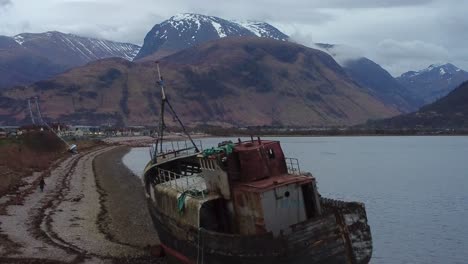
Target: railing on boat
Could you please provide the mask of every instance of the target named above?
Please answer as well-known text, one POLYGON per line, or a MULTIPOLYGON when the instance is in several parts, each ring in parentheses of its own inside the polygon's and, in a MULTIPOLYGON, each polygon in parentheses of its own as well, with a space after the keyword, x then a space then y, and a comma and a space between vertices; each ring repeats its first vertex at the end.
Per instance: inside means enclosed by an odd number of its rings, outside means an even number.
MULTIPOLYGON (((157 153, 156 157, 169 157, 173 156, 173 157, 190 155, 193 154, 197 154, 196 149, 190 141, 186 140, 180 140, 176 141, 167 141, 163 143, 162 153, 159 145, 153 144, 150 148, 150 156, 153 158, 156 152, 157 153)), ((199 151, 203 150, 202 140, 195 140, 194 142, 199 151)))
POLYGON ((178 174, 174 172, 158 168, 157 173, 158 184, 164 184, 168 187, 176 190, 181 193, 185 192, 190 191, 197 193, 204 197, 206 189, 206 185, 204 180, 201 176, 193 175, 188 175, 178 174))
POLYGON ((288 172, 289 174, 300 175, 301 173, 298 159, 294 158, 285 158, 285 161, 287 166, 288 172))

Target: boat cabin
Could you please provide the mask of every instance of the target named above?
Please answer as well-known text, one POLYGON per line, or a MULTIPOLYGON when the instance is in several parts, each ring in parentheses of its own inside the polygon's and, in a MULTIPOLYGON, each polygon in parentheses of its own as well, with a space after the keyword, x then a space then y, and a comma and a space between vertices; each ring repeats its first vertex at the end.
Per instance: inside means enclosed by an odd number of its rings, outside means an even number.
POLYGON ((153 177, 144 180, 151 182, 151 189, 147 187, 147 191, 161 212, 171 217, 175 217, 195 228, 204 228, 213 231, 246 235, 251 235, 271 233, 275 236, 285 235, 291 232, 293 226, 297 224, 320 215, 321 211, 315 178, 310 174, 300 172, 299 163, 294 159, 285 158, 279 141, 252 139, 248 141, 225 142, 217 147, 200 152, 187 155, 169 154, 147 170, 153 170, 153 173, 144 173, 153 177))

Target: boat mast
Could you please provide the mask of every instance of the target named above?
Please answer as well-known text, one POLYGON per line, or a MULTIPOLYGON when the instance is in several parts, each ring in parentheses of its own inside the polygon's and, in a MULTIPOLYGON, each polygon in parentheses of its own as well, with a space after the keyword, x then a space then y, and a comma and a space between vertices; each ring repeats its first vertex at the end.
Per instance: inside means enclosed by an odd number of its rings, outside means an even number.
MULTIPOLYGON (((164 116, 165 105, 167 101, 167 98, 165 94, 164 85, 163 79, 161 75, 159 66, 159 62, 156 62, 157 69, 158 75, 158 83, 161 89, 161 105, 159 122, 159 129, 157 143, 161 144, 160 145, 160 153, 164 152, 163 151, 162 149, 164 132, 165 127, 164 116)), ((156 148, 157 150, 157 145, 156 148)))
POLYGON ((159 142, 160 150, 161 154, 162 152, 163 138, 164 134, 165 124, 164 119, 165 107, 166 103, 171 113, 178 122, 182 129, 184 134, 187 136, 194 147, 196 152, 199 152, 199 150, 189 133, 187 132, 185 127, 184 125, 176 113, 169 101, 166 95, 164 87, 164 81, 162 76, 160 72, 159 63, 160 62, 156 62, 157 69, 158 75, 158 83, 161 89, 161 106, 159 124, 159 131, 156 146, 156 151, 158 147, 159 146, 157 146, 159 142))

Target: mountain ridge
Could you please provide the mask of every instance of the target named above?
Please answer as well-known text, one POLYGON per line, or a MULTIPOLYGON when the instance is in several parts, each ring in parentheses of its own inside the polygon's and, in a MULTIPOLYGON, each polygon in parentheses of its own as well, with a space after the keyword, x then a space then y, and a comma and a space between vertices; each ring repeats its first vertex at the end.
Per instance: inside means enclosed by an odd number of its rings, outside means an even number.
MULTIPOLYGON (((417 106, 421 105, 421 100, 412 94, 407 88, 403 86, 387 71, 374 61, 362 56, 349 58, 341 62, 341 65, 350 77, 360 85, 364 89, 387 104, 396 108, 405 113, 417 110, 417 106)), ((332 56, 335 58, 342 56, 335 49, 341 45, 322 43, 315 43, 319 48, 328 52, 332 56)))
POLYGON ((22 85, 49 78, 55 75, 74 67, 83 65, 91 61, 109 57, 120 57, 128 59, 132 59, 140 47, 136 45, 127 43, 122 43, 79 36, 72 34, 68 34, 55 31, 41 33, 23 33, 12 37, 0 36, 0 89, 17 85, 22 85))
POLYGON ((402 115, 387 119, 368 122, 367 126, 388 129, 464 129, 468 129, 468 81, 466 81, 446 95, 446 96, 430 104, 426 105, 419 110, 413 113, 402 115))
MULTIPOLYGON (((293 43, 257 37, 240 37, 219 39, 186 49, 161 60, 162 73, 166 82, 168 96, 179 115, 189 125, 203 124, 225 126, 272 125, 310 126, 358 124, 368 119, 393 116, 399 113, 396 109, 388 107, 370 95, 366 93, 351 80, 340 66, 326 53, 293 43)), ((27 122, 24 99, 34 96, 39 96, 44 115, 54 120, 86 124, 110 123, 124 125, 155 124, 159 111, 159 92, 154 87, 154 62, 130 62, 120 59, 105 59, 77 68, 50 80, 36 83, 32 86, 7 90, 1 94, 0 101, 9 101, 12 106, 0 108, 0 117, 13 117, 17 120, 27 122)))
POLYGON ((281 40, 285 40, 289 37, 267 22, 249 21, 244 22, 240 21, 231 21, 219 17, 190 13, 182 13, 173 16, 166 20, 153 26, 153 28, 149 31, 145 37, 143 46, 135 59, 140 61, 146 57, 155 58, 160 58, 192 46, 200 44, 208 41, 226 37, 256 36, 281 40))
POLYGON ((404 86, 415 96, 421 99, 422 103, 417 106, 419 107, 431 103, 445 96, 465 81, 468 80, 468 72, 461 69, 450 63, 444 64, 430 64, 427 68, 417 71, 409 71, 396 78, 399 83, 404 86))

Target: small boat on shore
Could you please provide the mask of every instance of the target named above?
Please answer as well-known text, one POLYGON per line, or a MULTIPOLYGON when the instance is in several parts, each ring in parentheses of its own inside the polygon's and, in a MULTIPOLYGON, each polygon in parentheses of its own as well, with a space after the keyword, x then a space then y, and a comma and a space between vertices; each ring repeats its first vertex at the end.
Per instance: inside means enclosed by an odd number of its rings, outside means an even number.
MULTIPOLYGON (((220 142, 217 147, 202 150, 201 144, 197 144, 187 132, 188 142, 163 143, 164 117, 164 105, 168 103, 160 76, 162 101, 160 123, 160 129, 156 143, 151 152, 151 159, 145 168, 143 180, 150 214, 169 262, 180 263, 211 263, 215 264, 248 263, 369 263, 372 253, 372 239, 364 204, 356 202, 346 202, 323 198, 317 190, 317 180, 312 174, 300 171, 299 160, 285 157, 280 142, 259 138, 234 142, 220 142)), ((185 129, 169 103, 169 109, 185 129)))

